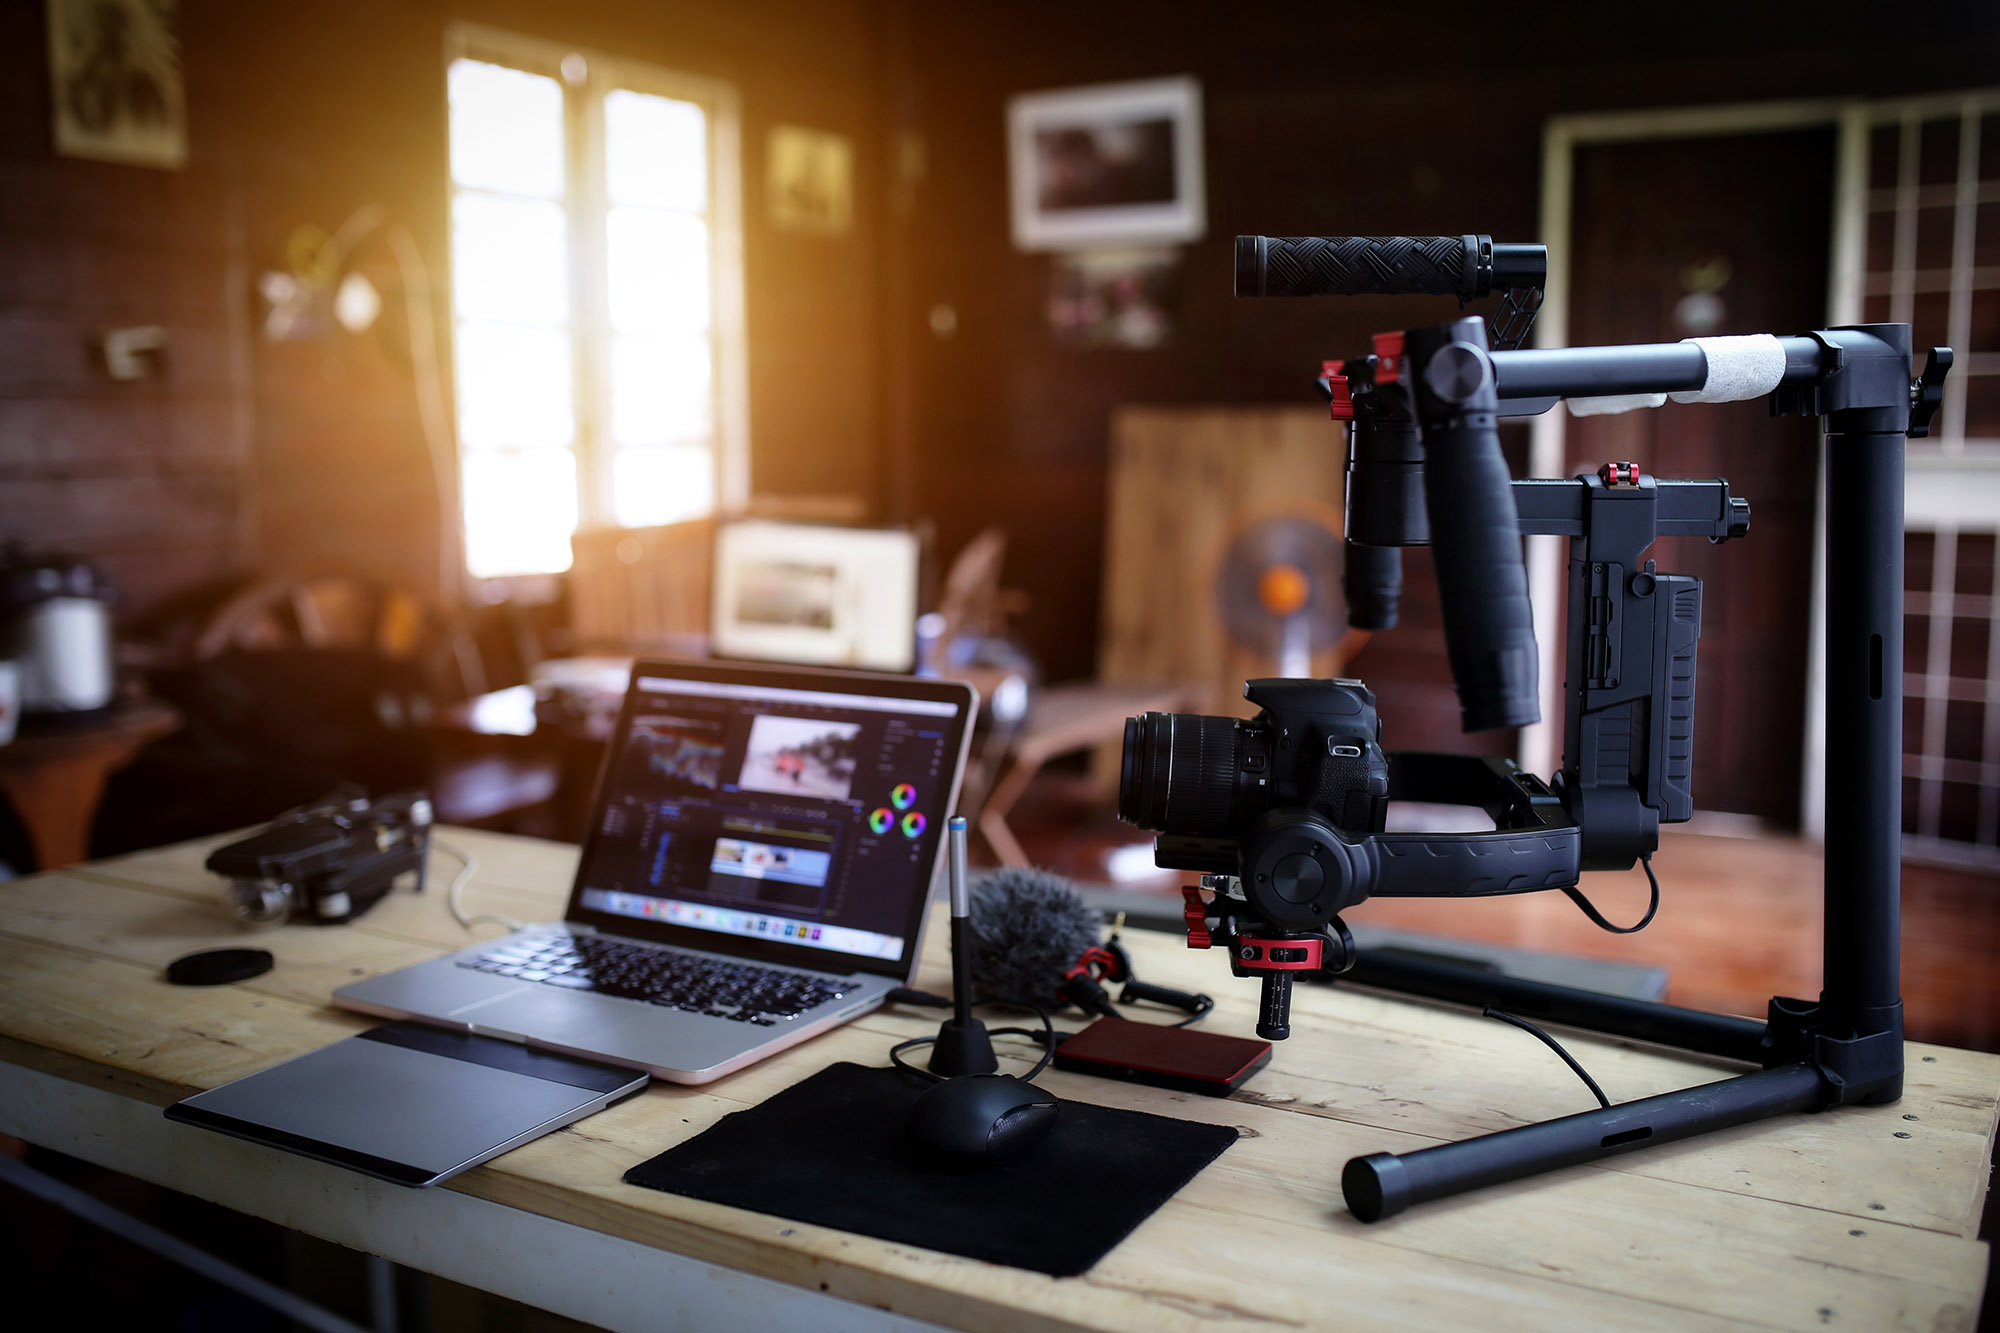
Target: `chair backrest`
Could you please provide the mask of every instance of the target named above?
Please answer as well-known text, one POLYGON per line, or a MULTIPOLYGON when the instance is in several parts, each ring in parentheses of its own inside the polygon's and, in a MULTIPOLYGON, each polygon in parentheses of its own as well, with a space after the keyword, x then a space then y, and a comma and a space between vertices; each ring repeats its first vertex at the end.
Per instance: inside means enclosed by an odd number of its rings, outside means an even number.
POLYGON ((941 586, 937 609, 944 623, 936 641, 938 653, 948 654, 950 645, 962 635, 998 635, 1004 631, 1005 609, 1000 579, 1007 543, 1006 533, 997 524, 982 531, 969 541, 954 559, 941 586))

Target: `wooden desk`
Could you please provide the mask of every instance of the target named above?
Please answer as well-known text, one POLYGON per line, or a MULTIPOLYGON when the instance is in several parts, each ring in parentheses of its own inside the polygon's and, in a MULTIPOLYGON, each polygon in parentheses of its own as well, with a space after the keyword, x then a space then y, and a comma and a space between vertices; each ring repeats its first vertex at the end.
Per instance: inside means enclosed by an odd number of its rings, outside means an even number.
MULTIPOLYGON (((1045 1082, 1061 1096, 1235 1125, 1245 1137, 1084 1277, 1058 1280, 627 1187, 623 1170, 836 1059, 881 1063, 892 1040, 933 1030, 936 1015, 880 1012, 704 1089, 664 1085, 430 1191, 409 1191, 163 1120, 158 1106, 367 1027, 324 1003, 335 985, 463 944, 439 894, 397 894, 349 928, 289 927, 257 937, 279 960, 266 977, 209 992, 166 986, 159 967, 189 949, 244 938, 226 919, 200 843, 74 868, 0 888, 0 1129, 329 1238, 612 1327, 696 1326, 722 1317, 686 1304, 723 1298, 732 1327, 913 1326, 912 1319, 974 1329, 1410 1326, 1484 1328, 1613 1327, 1972 1328, 1989 1255, 1976 1236, 2000 1088, 2000 1057, 1912 1044, 1907 1095, 1897 1106, 1791 1117, 1429 1206, 1369 1228, 1344 1213, 1336 1180, 1354 1154, 1409 1148, 1585 1108, 1589 1098, 1569 1072, 1526 1034, 1470 1015, 1349 990, 1300 987, 1293 1038, 1237 1098, 1218 1101, 1051 1072, 1045 1082)), ((454 832, 485 863, 468 905, 533 919, 558 913, 575 849, 497 835, 454 832)), ((1215 993, 1217 1030, 1250 1031, 1256 990, 1168 937, 1127 932, 1140 975, 1215 993)), ((1617 1100, 1717 1078, 1716 1067, 1578 1036, 1571 1048, 1617 1100)), ((942 930, 932 930, 923 984, 942 988, 942 930)), ((1050 1225, 1086 1201, 1050 1199, 1050 1225)))

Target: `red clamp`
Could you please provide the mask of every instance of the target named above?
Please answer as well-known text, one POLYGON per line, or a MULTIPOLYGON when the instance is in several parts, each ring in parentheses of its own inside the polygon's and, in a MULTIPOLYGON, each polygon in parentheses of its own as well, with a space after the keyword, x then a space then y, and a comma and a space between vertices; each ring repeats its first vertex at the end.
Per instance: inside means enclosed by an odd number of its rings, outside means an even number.
POLYGON ((1640 478, 1639 466, 1633 462, 1612 462, 1602 465, 1598 474, 1607 487, 1623 484, 1637 486, 1640 478))
POLYGON ((1331 419, 1338 421, 1351 421, 1354 417, 1354 408, 1348 381, 1344 373, 1345 360, 1330 360, 1323 363, 1321 379, 1329 394, 1331 419))
POLYGON ((1380 384, 1391 384, 1399 382, 1405 349, 1405 333, 1401 330, 1374 334, 1372 340, 1376 364, 1375 383, 1380 384))
POLYGON ((1090 975, 1095 980, 1127 980, 1115 954, 1103 946, 1090 946, 1083 951, 1076 964, 1065 973, 1065 980, 1073 979, 1081 975, 1090 975))
POLYGON ((1188 946, 1192 949, 1206 949, 1212 946, 1212 938, 1207 925, 1208 905, 1201 897, 1202 890, 1195 886, 1182 886, 1184 900, 1184 918, 1187 924, 1188 946))

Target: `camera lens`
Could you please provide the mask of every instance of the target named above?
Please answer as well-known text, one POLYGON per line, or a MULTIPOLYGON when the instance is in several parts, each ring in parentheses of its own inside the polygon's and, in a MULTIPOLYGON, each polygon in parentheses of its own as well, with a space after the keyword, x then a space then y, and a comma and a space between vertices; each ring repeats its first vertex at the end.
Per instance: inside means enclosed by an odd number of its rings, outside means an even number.
POLYGON ((1143 829, 1189 836, 1222 836, 1232 833, 1245 743, 1244 728, 1235 718, 1151 712, 1127 719, 1119 796, 1119 817, 1143 829))

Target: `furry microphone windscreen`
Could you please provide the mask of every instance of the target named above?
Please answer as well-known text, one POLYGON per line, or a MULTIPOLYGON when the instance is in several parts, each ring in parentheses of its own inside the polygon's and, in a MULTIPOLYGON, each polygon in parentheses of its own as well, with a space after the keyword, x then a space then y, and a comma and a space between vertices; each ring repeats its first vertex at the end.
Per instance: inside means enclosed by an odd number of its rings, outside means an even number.
POLYGON ((977 1000, 1037 1005, 1053 1010, 1067 1002, 1059 989, 1085 950, 1100 943, 1101 920, 1064 878, 1045 871, 1010 867, 984 875, 973 883, 970 896, 972 991, 977 1000))

